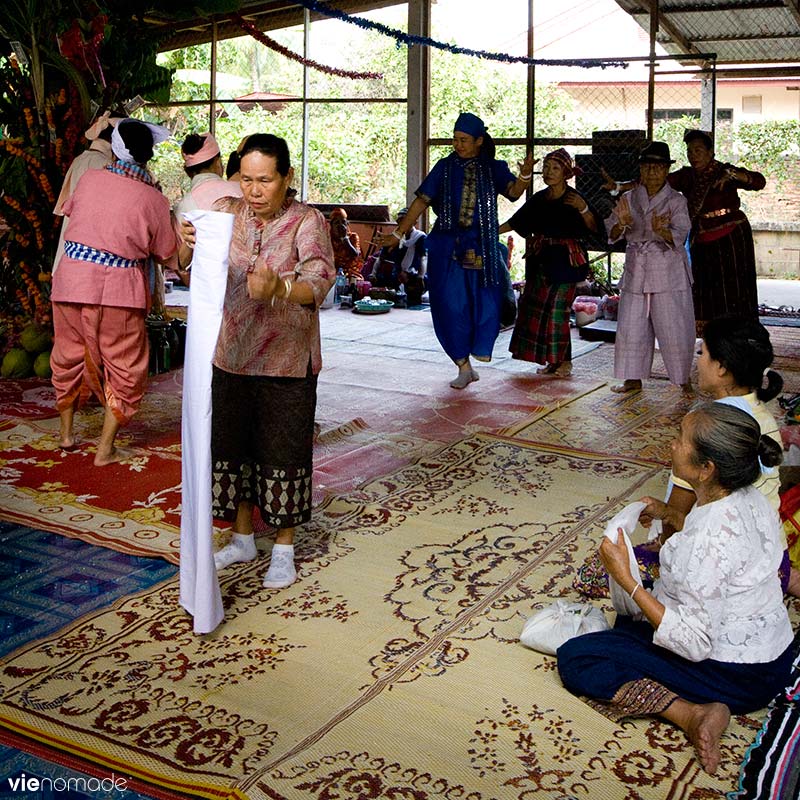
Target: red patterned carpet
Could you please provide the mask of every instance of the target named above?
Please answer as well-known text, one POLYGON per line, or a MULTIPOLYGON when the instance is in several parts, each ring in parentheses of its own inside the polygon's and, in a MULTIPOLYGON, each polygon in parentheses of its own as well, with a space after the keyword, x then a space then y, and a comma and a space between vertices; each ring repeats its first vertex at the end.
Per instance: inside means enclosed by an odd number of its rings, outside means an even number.
MULTIPOLYGON (((154 377, 139 413, 120 433, 117 443, 130 454, 124 461, 98 469, 92 463, 102 423, 102 410, 97 404, 76 414, 76 433, 83 444, 76 452, 66 453, 57 446, 58 420, 54 412, 52 387, 39 379, 0 382, 0 518, 71 536, 133 554, 159 556, 177 564, 180 520, 180 431, 182 371, 154 377)), ((386 359, 366 364, 360 355, 331 349, 320 379, 317 417, 321 430, 315 450, 314 500, 317 505, 327 497, 352 492, 365 481, 389 473, 460 438, 476 432, 502 431, 517 427, 541 413, 546 406, 556 405, 600 384, 595 377, 570 381, 531 379, 483 368, 481 381, 460 392, 447 386, 453 367, 424 361, 404 363, 386 359)))

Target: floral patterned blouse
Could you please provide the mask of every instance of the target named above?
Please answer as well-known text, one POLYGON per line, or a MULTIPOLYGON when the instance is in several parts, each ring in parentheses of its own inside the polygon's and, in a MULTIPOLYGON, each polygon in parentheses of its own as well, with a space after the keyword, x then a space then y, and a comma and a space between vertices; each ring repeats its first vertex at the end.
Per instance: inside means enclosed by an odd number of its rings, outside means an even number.
POLYGON ((782 556, 780 521, 776 512, 757 488, 748 485, 717 501, 697 506, 687 515, 683 529, 670 537, 660 550, 661 572, 652 593, 666 608, 663 617, 652 642, 695 662, 708 659, 736 663, 763 663, 775 660, 792 642, 793 632, 783 600, 778 571, 782 556))
POLYGON ((213 362, 216 367, 232 374, 277 377, 305 377, 310 364, 311 374, 318 374, 322 366, 318 310, 335 280, 332 249, 325 219, 320 212, 292 199, 279 215, 265 222, 260 221, 242 198, 224 198, 214 203, 214 210, 235 214, 229 257, 229 269, 221 329, 213 362), (247 288, 247 274, 253 267, 265 264, 281 276, 309 284, 313 290, 314 304, 306 306, 278 299, 273 302, 250 299, 247 288))

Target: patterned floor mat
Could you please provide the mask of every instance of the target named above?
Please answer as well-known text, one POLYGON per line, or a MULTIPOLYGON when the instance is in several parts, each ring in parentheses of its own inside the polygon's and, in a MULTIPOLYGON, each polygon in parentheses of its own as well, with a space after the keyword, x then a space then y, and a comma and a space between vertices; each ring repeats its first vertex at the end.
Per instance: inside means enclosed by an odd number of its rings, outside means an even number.
POLYGON ((298 541, 300 580, 287 590, 272 594, 262 589, 263 559, 231 568, 222 575, 226 621, 213 635, 194 637, 189 619, 177 606, 177 583, 169 582, 86 617, 57 634, 21 648, 4 662, 0 723, 5 730, 55 749, 67 761, 82 759, 136 775, 164 791, 204 797, 294 798, 325 797, 402 796, 419 798, 559 798, 583 795, 661 800, 669 796, 715 797, 733 785, 738 764, 759 723, 758 716, 737 718, 723 740, 723 767, 716 778, 700 772, 685 739, 670 726, 650 720, 616 726, 562 689, 552 659, 527 650, 516 641, 523 621, 533 610, 559 596, 570 597, 573 569, 595 545, 609 514, 638 495, 663 489, 667 471, 656 462, 479 435, 455 443, 348 496, 327 502, 298 541))

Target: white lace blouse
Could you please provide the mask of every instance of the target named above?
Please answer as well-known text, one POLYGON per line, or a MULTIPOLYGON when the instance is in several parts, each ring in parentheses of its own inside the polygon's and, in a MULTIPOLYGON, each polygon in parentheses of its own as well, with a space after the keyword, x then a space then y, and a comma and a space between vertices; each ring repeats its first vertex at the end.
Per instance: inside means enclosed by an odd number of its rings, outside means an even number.
POLYGON ((652 641, 691 661, 710 659, 738 663, 763 663, 776 659, 792 641, 793 635, 778 576, 778 568, 782 558, 781 529, 778 515, 758 489, 748 486, 717 501, 693 508, 686 518, 683 530, 670 537, 660 550, 660 578, 654 583, 653 594, 665 607, 665 613, 652 641))

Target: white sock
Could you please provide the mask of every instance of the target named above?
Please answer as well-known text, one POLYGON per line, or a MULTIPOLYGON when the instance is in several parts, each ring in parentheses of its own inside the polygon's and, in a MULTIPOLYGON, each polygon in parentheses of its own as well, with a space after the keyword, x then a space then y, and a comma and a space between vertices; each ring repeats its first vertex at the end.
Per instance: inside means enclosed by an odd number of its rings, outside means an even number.
POLYGON ((460 370, 458 376, 449 384, 451 388, 458 389, 464 389, 469 383, 478 379, 478 374, 470 368, 465 370, 460 370))
POLYGON ((218 571, 227 567, 234 563, 251 561, 255 559, 257 555, 257 551, 253 534, 240 534, 234 532, 231 539, 230 543, 218 551, 214 553, 214 560, 215 566, 218 571))
POLYGON ((269 568, 263 581, 263 587, 275 589, 285 588, 295 582, 297 575, 294 564, 294 545, 277 544, 273 545, 269 568))

